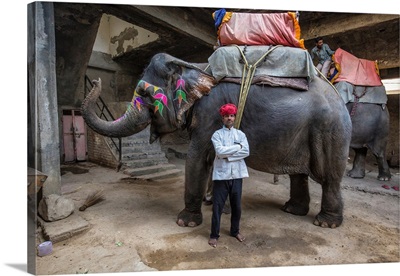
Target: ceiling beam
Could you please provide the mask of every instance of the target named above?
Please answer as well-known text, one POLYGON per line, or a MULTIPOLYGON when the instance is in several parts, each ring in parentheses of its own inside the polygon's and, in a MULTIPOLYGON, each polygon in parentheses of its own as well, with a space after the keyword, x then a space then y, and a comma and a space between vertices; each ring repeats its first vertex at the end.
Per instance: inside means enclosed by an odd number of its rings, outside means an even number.
POLYGON ((349 16, 349 14, 343 14, 337 15, 333 13, 332 15, 319 18, 318 20, 314 20, 302 23, 300 14, 300 25, 302 33, 302 38, 305 40, 312 40, 319 36, 325 37, 326 36, 337 35, 337 33, 341 33, 363 28, 369 28, 381 23, 388 22, 394 20, 399 20, 399 15, 381 14, 356 14, 349 16))
MULTIPOLYGON (((153 20, 151 21, 160 21, 171 26, 176 30, 183 34, 188 35, 209 45, 215 45, 217 40, 217 36, 214 30, 212 25, 208 28, 205 27, 205 25, 200 23, 196 20, 188 13, 184 9, 180 8, 173 8, 169 7, 165 8, 160 6, 134 6, 134 8, 140 11, 145 14, 153 20)), ((212 24, 212 14, 210 14, 210 23, 212 24)))
MULTIPOLYGON (((313 39, 317 36, 323 36, 328 44, 334 49, 341 48, 360 58, 378 61, 380 69, 398 68, 400 64, 399 57, 399 15, 387 14, 372 14, 321 12, 300 12, 301 37, 305 42, 305 46, 309 51, 315 44, 313 39)), ((212 46, 216 44, 217 37, 212 16, 213 9, 160 6, 125 5, 99 5, 100 8, 117 16, 126 21, 161 35, 158 48, 184 58, 193 53, 195 57, 201 49, 206 49, 206 52, 212 52, 212 46)), ((148 47, 145 51, 158 51, 148 47)))

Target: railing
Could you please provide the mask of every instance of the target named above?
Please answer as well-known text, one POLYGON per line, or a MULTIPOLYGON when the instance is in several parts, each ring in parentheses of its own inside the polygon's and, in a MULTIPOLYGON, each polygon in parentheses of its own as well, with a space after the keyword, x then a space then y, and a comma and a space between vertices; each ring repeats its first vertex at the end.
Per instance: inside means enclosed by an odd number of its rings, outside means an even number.
MULTIPOLYGON (((99 117, 107 121, 114 121, 115 119, 105 103, 101 97, 100 96, 96 104, 99 110, 100 114, 98 114, 99 117)), ((118 154, 119 162, 119 164, 117 168, 117 172, 121 168, 122 162, 121 163, 122 157, 122 139, 120 138, 111 138, 111 140, 118 154), (116 143, 115 139, 119 140, 116 143)), ((93 83, 92 82, 86 74, 85 77, 85 83, 84 94, 84 98, 86 97, 87 93, 89 93, 93 87, 93 83)))

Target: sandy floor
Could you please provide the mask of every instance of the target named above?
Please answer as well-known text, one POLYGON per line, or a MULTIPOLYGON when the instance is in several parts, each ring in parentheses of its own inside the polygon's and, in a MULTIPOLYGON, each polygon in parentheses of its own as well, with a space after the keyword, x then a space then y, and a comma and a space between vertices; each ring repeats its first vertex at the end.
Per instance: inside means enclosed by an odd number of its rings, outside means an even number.
MULTIPOLYGON (((399 252, 399 193, 392 189, 386 190, 380 186, 386 184, 390 186, 399 185, 399 171, 392 169, 393 178, 390 182, 382 183, 376 180, 377 170, 374 166, 370 168, 365 179, 356 181, 347 177, 343 179, 344 223, 338 229, 326 229, 312 225, 313 219, 320 209, 321 192, 320 185, 311 181, 310 186, 311 201, 309 214, 305 216, 296 216, 282 212, 279 208, 289 199, 289 181, 287 176, 280 176, 278 185, 274 185, 272 175, 250 170, 250 177, 244 180, 241 232, 247 237, 243 244, 229 236, 229 215, 223 214, 220 239, 217 248, 212 248, 207 244, 210 228, 211 206, 203 206, 203 224, 194 228, 181 228, 176 223, 177 214, 184 208, 183 196, 184 186, 183 176, 163 181, 141 181, 129 179, 123 173, 86 162, 65 168, 65 173, 62 177, 62 190, 65 196, 72 199, 76 206, 76 213, 90 223, 90 229, 84 233, 62 242, 55 243, 53 253, 44 257, 37 257, 37 275, 59 274, 104 273, 143 271, 168 271, 228 268, 247 268, 293 266, 307 266, 343 264, 391 263, 400 261, 399 252), (83 212, 77 211, 88 194, 99 189, 104 190, 106 199, 83 212)), ((170 161, 184 171, 184 160, 174 159, 170 161)))

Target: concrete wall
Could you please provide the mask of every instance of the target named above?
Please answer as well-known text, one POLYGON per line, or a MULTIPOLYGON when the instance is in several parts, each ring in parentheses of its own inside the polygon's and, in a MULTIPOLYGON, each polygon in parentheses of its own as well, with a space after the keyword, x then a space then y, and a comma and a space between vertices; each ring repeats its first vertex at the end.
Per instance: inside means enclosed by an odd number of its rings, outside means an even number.
POLYGON ((399 166, 399 139, 400 135, 399 126, 399 94, 388 94, 388 101, 387 105, 390 115, 390 130, 389 139, 387 147, 387 159, 390 160, 389 165, 399 166))
POLYGON ((87 133, 88 159, 92 162, 104 166, 112 168, 116 168, 119 163, 107 143, 106 138, 96 133, 90 129, 88 129, 87 133))

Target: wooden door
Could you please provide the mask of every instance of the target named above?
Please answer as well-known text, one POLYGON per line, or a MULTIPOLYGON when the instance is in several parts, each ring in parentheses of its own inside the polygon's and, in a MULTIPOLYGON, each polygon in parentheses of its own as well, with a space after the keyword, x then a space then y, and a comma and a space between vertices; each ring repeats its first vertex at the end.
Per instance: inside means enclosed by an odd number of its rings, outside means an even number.
POLYGON ((63 134, 64 156, 64 162, 85 161, 86 159, 87 148, 85 124, 82 116, 80 110, 63 110, 63 134))
POLYGON ((73 122, 75 129, 74 137, 75 139, 75 148, 76 160, 79 161, 85 161, 86 159, 87 147, 86 138, 85 123, 80 111, 75 110, 73 113, 73 118, 74 118, 73 122))

